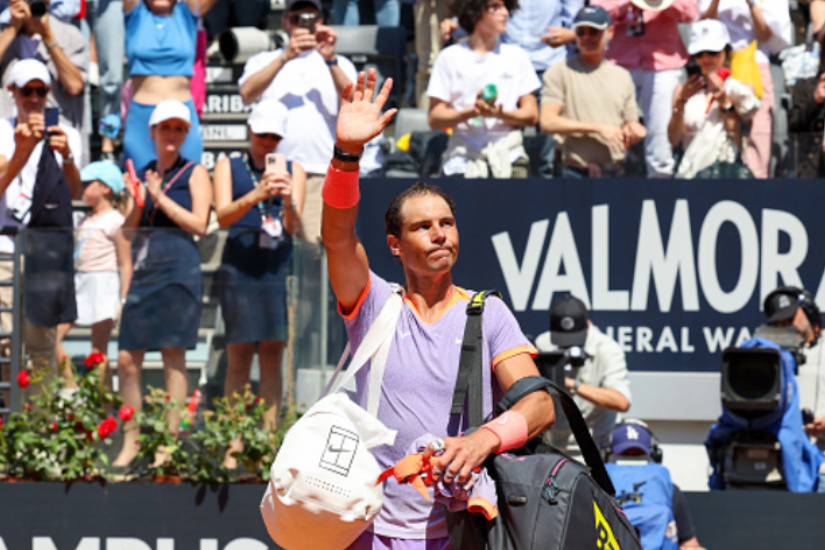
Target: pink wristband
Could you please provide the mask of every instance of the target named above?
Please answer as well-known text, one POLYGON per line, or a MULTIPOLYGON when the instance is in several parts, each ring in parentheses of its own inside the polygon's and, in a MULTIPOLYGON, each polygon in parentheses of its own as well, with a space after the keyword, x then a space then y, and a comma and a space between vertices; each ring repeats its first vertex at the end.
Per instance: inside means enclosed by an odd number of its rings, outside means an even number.
POLYGON ((341 171, 330 165, 325 178, 322 193, 322 197, 325 203, 333 207, 341 209, 347 209, 356 205, 360 201, 359 178, 359 171, 341 171))
POLYGON ((481 428, 486 429, 494 433, 500 440, 499 446, 495 452, 499 454, 506 451, 520 448, 526 444, 528 435, 528 425, 526 420, 523 415, 516 411, 507 411, 502 415, 481 426, 481 428))

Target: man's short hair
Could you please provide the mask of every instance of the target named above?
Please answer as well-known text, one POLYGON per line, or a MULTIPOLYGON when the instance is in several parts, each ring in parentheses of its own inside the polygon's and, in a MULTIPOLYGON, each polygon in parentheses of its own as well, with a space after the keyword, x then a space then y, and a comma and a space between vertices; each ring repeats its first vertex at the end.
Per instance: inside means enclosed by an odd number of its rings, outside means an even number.
POLYGON ((455 216, 456 210, 454 202, 449 194, 444 190, 437 186, 418 181, 414 185, 397 195, 392 201, 386 211, 384 217, 386 234, 400 237, 402 221, 401 216, 401 209, 406 201, 411 198, 429 194, 441 197, 447 204, 450 209, 453 216, 455 216))
MULTIPOLYGON (((458 0, 456 7, 456 11, 458 14, 458 20, 460 25, 467 33, 472 34, 476 23, 482 18, 487 9, 487 5, 490 0, 458 0)), ((501 0, 511 14, 519 8, 519 4, 518 0, 501 0)))

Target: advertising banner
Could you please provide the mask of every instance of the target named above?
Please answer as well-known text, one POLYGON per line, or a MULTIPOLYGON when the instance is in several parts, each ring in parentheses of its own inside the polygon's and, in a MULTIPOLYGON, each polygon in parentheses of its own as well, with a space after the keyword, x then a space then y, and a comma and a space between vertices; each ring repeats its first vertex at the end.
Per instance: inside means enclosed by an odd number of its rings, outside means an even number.
MULTIPOLYGON (((825 235, 825 189, 820 182, 804 180, 740 181, 572 180, 475 180, 441 179, 436 182, 451 193, 457 206, 457 224, 460 234, 460 255, 454 271, 454 283, 472 290, 495 288, 501 291, 526 333, 535 337, 548 330, 548 312, 554 297, 570 292, 588 305, 592 322, 623 345, 632 371, 718 372, 721 350, 750 338, 756 326, 764 322, 762 300, 771 290, 781 285, 803 286, 812 292, 821 308, 825 301, 825 254, 818 236, 825 235)), ((364 179, 357 232, 367 248, 372 269, 389 280, 403 282, 403 273, 386 246, 383 215, 393 196, 413 183, 409 180, 364 179)))

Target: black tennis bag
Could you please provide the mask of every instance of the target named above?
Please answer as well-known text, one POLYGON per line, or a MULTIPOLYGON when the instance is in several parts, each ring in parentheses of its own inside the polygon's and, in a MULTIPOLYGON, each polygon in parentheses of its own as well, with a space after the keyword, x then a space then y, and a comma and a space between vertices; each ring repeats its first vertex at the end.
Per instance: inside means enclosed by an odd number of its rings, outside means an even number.
MULTIPOLYGON (((456 550, 643 550, 635 530, 613 499, 615 490, 580 411, 569 394, 548 379, 536 376, 523 378, 515 383, 496 406, 496 413, 500 415, 525 396, 535 391, 549 391, 557 396, 584 457, 585 465, 540 442, 538 438, 520 449, 492 456, 484 464, 496 484, 498 501, 498 517, 488 522, 483 515, 464 512, 447 512, 447 520, 451 545, 456 550)), ((460 415, 466 408, 470 425, 476 427, 482 424, 482 397, 481 321, 484 297, 489 293, 479 293, 480 297, 470 301, 459 370, 451 413, 460 415)))

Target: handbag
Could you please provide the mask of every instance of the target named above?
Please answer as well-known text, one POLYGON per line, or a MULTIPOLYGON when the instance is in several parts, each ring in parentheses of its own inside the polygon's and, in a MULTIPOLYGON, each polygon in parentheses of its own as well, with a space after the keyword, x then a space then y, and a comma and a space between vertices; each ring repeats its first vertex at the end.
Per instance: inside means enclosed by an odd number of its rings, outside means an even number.
POLYGON ((394 284, 392 293, 354 354, 349 369, 336 384, 350 351, 347 346, 331 379, 320 398, 288 431, 271 468, 271 477, 260 506, 262 515, 268 531, 275 543, 286 550, 344 550, 367 529, 381 509, 383 497, 383 486, 374 484, 382 470, 369 449, 377 446, 394 444, 396 432, 387 428, 376 418, 383 374, 402 305, 401 288, 394 284), (367 411, 353 402, 342 389, 371 358, 367 411))
MULTIPOLYGON (((495 481, 499 514, 493 520, 465 511, 446 513, 451 547, 463 550, 577 550, 588 548, 607 550, 642 550, 635 530, 613 500, 614 488, 581 413, 570 395, 548 379, 535 376, 520 379, 511 386, 496 407, 496 413, 502 414, 521 399, 536 391, 554 390, 586 462, 581 464, 553 448, 540 443, 530 442, 521 449, 490 456, 484 465, 490 477, 495 481)), ((468 304, 468 316, 452 409, 452 414, 461 414, 466 406, 469 425, 476 428, 482 424, 482 352, 481 320, 485 293, 468 304)))

